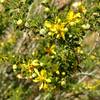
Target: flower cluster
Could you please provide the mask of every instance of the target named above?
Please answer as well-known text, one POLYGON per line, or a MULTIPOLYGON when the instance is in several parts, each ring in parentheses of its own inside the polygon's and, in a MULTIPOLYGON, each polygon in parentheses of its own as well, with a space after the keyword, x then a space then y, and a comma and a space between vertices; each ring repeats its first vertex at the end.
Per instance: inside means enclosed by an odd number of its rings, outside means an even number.
MULTIPOLYGON (((65 33, 69 30, 67 29, 69 28, 65 27, 65 23, 62 23, 58 21, 59 22, 52 23, 48 21, 45 21, 44 26, 49 29, 48 35, 54 36, 55 34, 57 39, 58 37, 58 39, 61 38, 64 40, 65 40, 65 33)), ((61 19, 57 19, 55 20, 59 20, 61 19)))
MULTIPOLYGON (((18 77, 20 78, 24 78, 28 79, 28 78, 32 79, 32 81, 39 84, 39 90, 43 89, 45 90, 49 90, 59 87, 66 88, 66 85, 72 77, 73 72, 77 72, 79 68, 79 64, 76 54, 79 53, 83 54, 83 51, 80 51, 80 40, 81 40, 83 36, 81 32, 80 34, 80 30, 82 29, 81 24, 82 15, 80 11, 76 12, 74 10, 70 9, 65 17, 65 19, 62 18, 58 15, 53 18, 47 18, 44 22, 42 26, 39 31, 41 37, 38 42, 38 46, 37 47, 32 54, 34 60, 28 60, 27 64, 21 64, 17 66, 21 66, 21 72, 20 76, 18 73, 18 77), (78 27, 77 29, 77 25, 79 25, 78 27), (52 87, 54 88, 49 88, 52 87)), ((20 18, 17 22, 18 26, 22 24, 22 20, 20 18)), ((14 71, 17 69, 14 64, 14 71)))
POLYGON ((59 38, 63 38, 61 39, 65 40, 65 35, 67 31, 68 33, 68 26, 72 26, 78 23, 80 23, 81 19, 81 13, 80 12, 76 13, 72 10, 71 10, 67 13, 66 17, 66 21, 63 22, 58 16, 56 17, 54 22, 53 23, 49 21, 46 20, 44 23, 44 28, 45 26, 48 30, 48 35, 53 36, 54 36, 59 39, 59 38))

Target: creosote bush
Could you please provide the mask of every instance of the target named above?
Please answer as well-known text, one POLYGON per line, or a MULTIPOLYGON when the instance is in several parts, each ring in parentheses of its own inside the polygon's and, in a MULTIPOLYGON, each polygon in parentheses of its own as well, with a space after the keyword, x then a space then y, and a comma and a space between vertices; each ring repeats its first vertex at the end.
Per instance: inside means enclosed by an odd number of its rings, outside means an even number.
MULTIPOLYGON (((39 89, 40 91, 41 89, 51 91, 57 88, 62 89, 60 88, 65 89, 68 87, 69 83, 74 83, 76 80, 72 78, 75 73, 79 71, 81 69, 79 65, 80 63, 78 56, 80 55, 80 51, 79 49, 81 46, 81 42, 83 38, 84 34, 84 29, 89 29, 89 26, 85 25, 87 23, 84 23, 83 19, 86 12, 86 10, 82 3, 78 1, 76 5, 73 2, 73 5, 78 6, 77 7, 77 11, 74 11, 71 7, 65 12, 66 14, 62 17, 60 13, 58 12, 53 16, 52 17, 53 13, 49 13, 49 9, 48 12, 46 9, 48 8, 45 8, 45 11, 49 14, 42 24, 40 29, 38 29, 37 36, 39 36, 39 38, 37 42, 37 46, 34 51, 33 49, 32 55, 32 59, 28 59, 28 61, 24 63, 15 63, 13 66, 14 71, 17 75, 17 77, 21 79, 25 78, 26 79, 30 79, 34 82, 38 83, 39 89)), ((22 23, 23 22, 19 19, 17 23, 18 25, 22 23)), ((81 52, 83 55, 82 51, 81 52)))

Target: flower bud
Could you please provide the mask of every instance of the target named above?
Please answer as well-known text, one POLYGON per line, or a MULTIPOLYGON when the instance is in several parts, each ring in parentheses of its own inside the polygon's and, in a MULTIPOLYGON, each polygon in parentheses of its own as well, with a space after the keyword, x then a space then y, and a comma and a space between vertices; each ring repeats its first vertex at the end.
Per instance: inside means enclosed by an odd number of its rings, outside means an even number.
POLYGON ((21 25, 22 24, 22 20, 20 18, 17 22, 17 25, 21 25))
POLYGON ((47 12, 49 12, 51 10, 47 7, 45 7, 44 11, 47 12))

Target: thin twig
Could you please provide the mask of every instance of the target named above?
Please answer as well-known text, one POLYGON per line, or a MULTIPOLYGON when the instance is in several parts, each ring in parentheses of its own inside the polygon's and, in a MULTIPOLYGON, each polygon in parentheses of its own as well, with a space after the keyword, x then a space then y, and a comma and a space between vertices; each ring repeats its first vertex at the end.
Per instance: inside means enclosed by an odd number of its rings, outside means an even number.
MULTIPOLYGON (((85 76, 78 81, 78 83, 80 83, 84 81, 88 76, 93 75, 96 71, 97 73, 97 69, 89 73, 88 72, 84 73, 84 74, 85 76)), ((80 73, 82 74, 83 74, 83 73, 80 73)))

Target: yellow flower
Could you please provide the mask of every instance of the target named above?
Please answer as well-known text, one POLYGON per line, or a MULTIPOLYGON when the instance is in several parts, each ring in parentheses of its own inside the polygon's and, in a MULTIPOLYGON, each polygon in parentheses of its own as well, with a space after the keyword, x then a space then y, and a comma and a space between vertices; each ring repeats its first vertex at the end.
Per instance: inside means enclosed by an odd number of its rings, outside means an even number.
POLYGON ((47 87, 47 83, 50 83, 51 81, 51 79, 47 77, 47 73, 46 70, 41 70, 39 73, 38 69, 34 68, 34 70, 37 75, 37 76, 34 80, 33 78, 33 82, 41 82, 41 84, 39 88, 41 91, 42 87, 43 89, 47 87))
POLYGON ((52 25, 52 28, 51 26, 50 31, 55 32, 56 36, 56 38, 58 38, 62 37, 64 41, 65 39, 65 32, 67 32, 68 31, 67 26, 65 29, 65 25, 63 23, 57 24, 59 23, 52 25))
POLYGON ((75 20, 75 18, 80 18, 81 17, 80 13, 74 13, 74 11, 72 10, 70 10, 67 15, 67 20, 70 21, 75 20))
POLYGON ((69 28, 65 27, 65 23, 61 23, 61 20, 58 18, 56 18, 54 23, 50 23, 49 21, 45 21, 44 26, 48 28, 49 30, 48 35, 54 36, 55 34, 56 38, 63 38, 61 39, 65 40, 65 33, 69 30, 67 29, 69 28))
POLYGON ((52 24, 52 26, 48 29, 53 32, 57 32, 58 26, 57 24, 52 24))
POLYGON ((73 25, 80 22, 79 18, 81 17, 80 13, 76 13, 72 10, 71 9, 68 13, 66 18, 69 24, 72 25, 73 25))
POLYGON ((27 63, 29 64, 23 64, 22 66, 30 72, 30 73, 33 72, 34 68, 40 65, 39 61, 40 60, 36 59, 32 61, 31 60, 27 63))
POLYGON ((68 21, 72 21, 74 18, 74 11, 70 10, 67 15, 67 19, 68 21))
POLYGON ((45 51, 49 54, 56 54, 55 50, 56 46, 54 43, 52 46, 45 49, 45 51))

